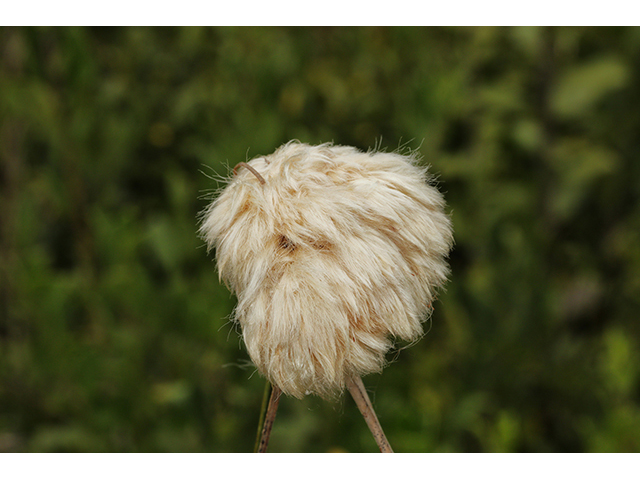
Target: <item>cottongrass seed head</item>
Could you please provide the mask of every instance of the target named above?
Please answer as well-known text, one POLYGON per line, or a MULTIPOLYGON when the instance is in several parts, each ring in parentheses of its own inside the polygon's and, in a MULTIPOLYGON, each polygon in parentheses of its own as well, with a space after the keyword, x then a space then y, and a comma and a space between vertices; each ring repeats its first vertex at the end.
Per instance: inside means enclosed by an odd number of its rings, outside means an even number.
POLYGON ((453 241, 451 221, 444 211, 445 202, 441 193, 434 187, 426 168, 418 166, 415 157, 383 152, 362 152, 352 147, 327 144, 314 146, 290 141, 271 154, 238 165, 228 185, 203 213, 200 233, 210 248, 215 248, 219 276, 239 299, 233 317, 241 326, 248 353, 260 372, 285 393, 300 398, 309 393, 331 398, 342 391, 347 378, 381 371, 394 339, 417 340, 422 334, 422 323, 430 314, 435 293, 447 279, 448 267, 446 260, 453 241))

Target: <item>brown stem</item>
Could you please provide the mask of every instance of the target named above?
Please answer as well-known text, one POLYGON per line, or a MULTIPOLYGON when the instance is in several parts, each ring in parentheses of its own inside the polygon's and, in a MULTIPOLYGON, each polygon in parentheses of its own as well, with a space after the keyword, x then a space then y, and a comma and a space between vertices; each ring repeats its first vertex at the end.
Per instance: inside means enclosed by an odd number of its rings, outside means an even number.
POLYGON ((394 453, 386 437, 378 420, 363 383, 360 377, 354 376, 347 379, 347 387, 366 422, 379 448, 381 453, 394 453))
POLYGON ((258 453, 266 453, 269 441, 271 430, 275 419, 280 398, 282 391, 274 384, 273 384, 270 398, 266 413, 259 445, 258 453))

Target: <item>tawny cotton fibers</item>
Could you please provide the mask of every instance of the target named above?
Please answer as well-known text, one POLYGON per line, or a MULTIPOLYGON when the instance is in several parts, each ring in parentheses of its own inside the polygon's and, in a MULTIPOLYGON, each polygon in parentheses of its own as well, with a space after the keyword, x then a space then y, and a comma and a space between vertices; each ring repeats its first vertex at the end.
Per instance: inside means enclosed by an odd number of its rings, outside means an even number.
POLYGON ((436 290, 445 282, 448 272, 447 257, 453 241, 450 218, 444 213, 444 198, 432 184, 426 168, 418 166, 414 157, 382 152, 363 152, 351 147, 326 144, 314 146, 291 141, 269 155, 239 165, 226 187, 205 211, 200 232, 210 248, 215 248, 220 277, 238 297, 234 318, 241 326, 248 353, 260 372, 285 393, 299 398, 309 393, 329 397, 341 391, 347 378, 380 371, 385 364, 385 355, 396 337, 410 342, 422 335, 422 323, 429 315, 436 290))

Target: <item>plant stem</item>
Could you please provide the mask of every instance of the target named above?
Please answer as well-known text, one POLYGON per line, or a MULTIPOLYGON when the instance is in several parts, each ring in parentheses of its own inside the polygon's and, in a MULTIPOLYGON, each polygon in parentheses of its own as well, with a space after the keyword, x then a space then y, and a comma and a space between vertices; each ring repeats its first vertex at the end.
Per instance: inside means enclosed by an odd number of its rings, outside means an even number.
POLYGON ((272 385, 269 401, 262 425, 260 439, 257 445, 257 453, 266 453, 269 441, 271 430, 275 419, 280 398, 282 392, 276 385, 272 385))
POLYGON ((266 412, 271 391, 271 383, 267 380, 265 380, 265 387, 264 385, 263 395, 260 412, 258 425, 254 447, 254 453, 258 453, 266 412))
POLYGON ((386 437, 378 420, 364 385, 360 377, 354 376, 347 379, 347 387, 366 422, 379 448, 381 453, 394 453, 386 437))

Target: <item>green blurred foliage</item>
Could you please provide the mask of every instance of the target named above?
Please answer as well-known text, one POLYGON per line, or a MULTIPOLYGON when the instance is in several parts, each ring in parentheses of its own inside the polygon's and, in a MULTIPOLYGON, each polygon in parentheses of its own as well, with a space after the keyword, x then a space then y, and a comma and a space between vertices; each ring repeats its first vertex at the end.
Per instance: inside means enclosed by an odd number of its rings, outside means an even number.
MULTIPOLYGON (((253 448, 264 380, 253 370, 236 327, 228 322, 235 300, 218 281, 214 263, 196 234, 198 215, 233 164, 266 152, 293 138, 312 143, 331 141, 363 148, 417 148, 438 175, 447 198, 456 233, 451 282, 438 301, 426 335, 418 344, 389 353, 391 363, 382 375, 365 378, 390 443, 400 452, 640 451, 640 115, 640 28, 3 28, 0 37, 0 451, 249 451, 253 448)), ((271 439, 270 451, 376 451, 372 437, 349 397, 332 404, 313 397, 302 400, 283 398, 271 439)))

